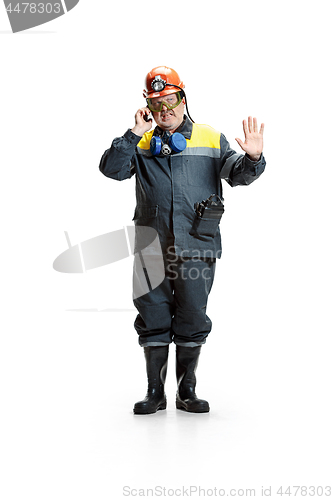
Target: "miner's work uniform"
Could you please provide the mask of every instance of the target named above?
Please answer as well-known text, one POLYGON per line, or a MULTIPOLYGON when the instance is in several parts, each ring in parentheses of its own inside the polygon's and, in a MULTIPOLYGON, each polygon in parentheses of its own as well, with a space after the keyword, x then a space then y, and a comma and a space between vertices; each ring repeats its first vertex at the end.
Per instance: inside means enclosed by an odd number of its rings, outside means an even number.
POLYGON ((206 125, 193 124, 185 115, 183 124, 176 130, 185 137, 187 145, 184 151, 166 156, 153 156, 150 150, 150 140, 153 135, 162 135, 163 131, 158 127, 140 137, 129 130, 121 137, 114 139, 110 148, 103 155, 100 164, 100 169, 105 176, 118 180, 128 179, 136 173, 136 192, 137 204, 133 220, 137 226, 149 226, 155 229, 158 233, 165 260, 166 277, 160 286, 134 301, 139 313, 135 321, 140 346, 155 346, 168 344, 173 341, 178 345, 191 346, 203 344, 211 328, 211 322, 206 313, 207 300, 213 281, 216 258, 221 258, 221 238, 217 220, 197 218, 194 208, 195 203, 205 200, 212 194, 218 194, 222 199, 222 186, 221 179, 225 179, 230 186, 249 185, 263 173, 266 163, 262 154, 258 162, 251 161, 247 155, 237 154, 230 146, 224 135, 206 125))

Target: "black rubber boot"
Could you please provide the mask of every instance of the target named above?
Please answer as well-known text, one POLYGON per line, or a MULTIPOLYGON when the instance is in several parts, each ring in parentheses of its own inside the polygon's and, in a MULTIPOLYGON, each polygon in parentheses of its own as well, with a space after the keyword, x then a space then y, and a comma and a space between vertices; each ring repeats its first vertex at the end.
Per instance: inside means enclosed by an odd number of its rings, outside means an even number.
POLYGON ((176 373, 178 385, 178 390, 176 398, 176 406, 177 408, 188 412, 201 413, 209 412, 210 408, 208 402, 202 399, 198 399, 195 393, 196 379, 195 374, 201 349, 201 345, 194 347, 185 347, 176 345, 176 373))
POLYGON ((147 394, 144 400, 135 403, 133 410, 135 414, 149 414, 154 413, 157 411, 166 409, 166 398, 164 390, 164 387, 167 370, 167 363, 168 359, 169 345, 164 346, 152 346, 144 347, 144 353, 146 361, 146 366, 148 382, 148 387, 147 394))

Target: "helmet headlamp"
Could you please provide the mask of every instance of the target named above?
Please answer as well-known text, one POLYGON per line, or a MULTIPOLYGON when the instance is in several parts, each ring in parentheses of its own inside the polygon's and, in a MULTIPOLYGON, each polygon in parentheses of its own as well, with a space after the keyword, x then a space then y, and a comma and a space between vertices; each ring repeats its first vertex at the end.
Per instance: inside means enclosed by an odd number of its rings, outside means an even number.
POLYGON ((152 89, 156 92, 160 92, 160 91, 164 90, 164 89, 166 85, 166 81, 162 79, 160 75, 157 75, 151 84, 152 89))

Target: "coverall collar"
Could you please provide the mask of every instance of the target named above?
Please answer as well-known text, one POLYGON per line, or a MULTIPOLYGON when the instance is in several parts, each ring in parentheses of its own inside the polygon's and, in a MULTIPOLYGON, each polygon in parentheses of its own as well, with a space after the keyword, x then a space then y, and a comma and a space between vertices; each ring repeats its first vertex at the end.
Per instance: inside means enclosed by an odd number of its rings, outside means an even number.
MULTIPOLYGON (((191 139, 192 132, 193 128, 193 124, 189 118, 185 115, 184 114, 184 119, 182 123, 175 131, 180 133, 187 139, 191 139)), ((157 126, 154 131, 153 135, 156 136, 162 136, 165 131, 163 130, 158 126, 157 126)))

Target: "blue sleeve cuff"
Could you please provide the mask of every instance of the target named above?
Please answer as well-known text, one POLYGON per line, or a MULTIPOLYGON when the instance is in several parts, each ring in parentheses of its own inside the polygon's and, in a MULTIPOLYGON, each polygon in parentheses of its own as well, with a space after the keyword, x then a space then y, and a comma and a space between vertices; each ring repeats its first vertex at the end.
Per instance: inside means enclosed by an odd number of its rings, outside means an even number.
POLYGON ((140 141, 142 137, 137 135, 134 133, 133 133, 131 129, 129 129, 125 132, 124 137, 129 143, 137 145, 140 141))
POLYGON ((251 160, 250 156, 246 153, 245 155, 246 161, 250 163, 250 164, 254 166, 260 163, 261 163, 263 156, 262 152, 259 159, 260 160, 255 161, 251 160))

